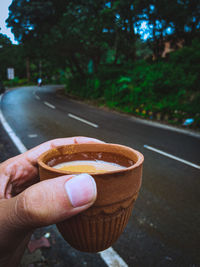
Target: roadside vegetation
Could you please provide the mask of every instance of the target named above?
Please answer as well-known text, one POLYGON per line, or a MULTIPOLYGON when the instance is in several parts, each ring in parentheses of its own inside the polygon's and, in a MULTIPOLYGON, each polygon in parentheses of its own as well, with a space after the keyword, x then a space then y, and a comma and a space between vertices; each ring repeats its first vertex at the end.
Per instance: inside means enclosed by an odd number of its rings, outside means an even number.
POLYGON ((171 124, 182 125, 195 128, 200 128, 200 90, 199 85, 200 53, 200 24, 198 19, 200 15, 200 4, 198 0, 178 1, 172 1, 169 6, 168 0, 125 1, 121 0, 113 1, 90 1, 58 1, 54 0, 42 1, 13 0, 7 22, 19 44, 14 46, 5 35, 0 34, 0 59, 1 63, 0 76, 6 86, 18 86, 32 84, 36 84, 37 78, 41 77, 44 83, 61 83, 66 85, 65 94, 81 99, 92 101, 99 105, 145 118, 164 121, 171 124), (9 66, 14 68, 16 77, 12 80, 6 80, 6 70, 9 66), (189 123, 185 123, 186 119, 191 119, 189 123))
POLYGON ((100 105, 104 105, 116 110, 137 115, 146 118, 160 120, 177 125, 182 125, 187 118, 194 118, 193 128, 199 127, 200 121, 200 90, 199 86, 200 52, 200 41, 194 40, 191 46, 187 46, 177 51, 170 53, 167 58, 161 59, 154 61, 150 59, 146 60, 139 60, 134 63, 116 67, 111 65, 102 65, 97 75, 87 75, 84 79, 77 76, 64 79, 66 86, 66 92, 71 95, 76 96, 82 99, 88 99, 93 100, 100 105))

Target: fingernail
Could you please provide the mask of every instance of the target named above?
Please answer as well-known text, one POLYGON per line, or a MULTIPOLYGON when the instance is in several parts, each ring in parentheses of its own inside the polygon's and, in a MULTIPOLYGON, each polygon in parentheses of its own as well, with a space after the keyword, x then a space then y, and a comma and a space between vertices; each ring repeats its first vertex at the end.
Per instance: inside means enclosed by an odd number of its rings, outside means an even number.
POLYGON ((65 189, 68 195, 70 201, 73 207, 79 207, 87 204, 94 201, 96 197, 96 192, 97 192, 96 188, 96 184, 93 178, 88 174, 82 174, 75 176, 66 182, 65 185, 65 189))

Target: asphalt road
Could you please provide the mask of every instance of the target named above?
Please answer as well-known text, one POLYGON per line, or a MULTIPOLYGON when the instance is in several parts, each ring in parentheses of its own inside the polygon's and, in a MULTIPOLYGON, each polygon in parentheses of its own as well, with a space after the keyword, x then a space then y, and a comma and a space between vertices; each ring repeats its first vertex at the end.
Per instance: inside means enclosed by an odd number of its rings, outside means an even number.
MULTIPOLYGON (((61 137, 76 136, 87 136, 97 138, 107 142, 118 143, 132 147, 143 153, 145 158, 142 188, 131 218, 124 232, 119 239, 113 246, 114 249, 129 266, 186 266, 193 267, 200 266, 200 169, 187 164, 193 163, 200 166, 200 137, 165 128, 159 127, 152 124, 147 124, 133 117, 93 107, 83 103, 61 96, 55 86, 45 86, 41 87, 26 87, 15 89, 4 94, 1 104, 2 113, 11 127, 28 149, 50 139, 61 137), (169 153, 163 156, 159 151, 169 153), (148 146, 157 151, 148 150, 148 146), (187 162, 179 161, 180 158, 187 162)), ((62 245, 57 254, 60 261, 65 258, 65 265, 51 265, 54 266, 107 266, 98 254, 87 254, 78 252, 67 245, 61 240, 62 245)))

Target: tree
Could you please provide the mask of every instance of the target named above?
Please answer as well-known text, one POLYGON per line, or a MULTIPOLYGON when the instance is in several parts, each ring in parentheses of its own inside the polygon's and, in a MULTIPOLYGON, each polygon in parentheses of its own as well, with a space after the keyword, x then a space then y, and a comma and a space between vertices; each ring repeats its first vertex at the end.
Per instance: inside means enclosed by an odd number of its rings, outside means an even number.
POLYGON ((49 72, 60 68, 65 69, 66 67, 70 68, 71 73, 85 76, 88 71, 88 63, 90 62, 93 67, 93 73, 98 74, 100 64, 126 64, 128 61, 133 63, 136 59, 137 40, 140 39, 141 31, 141 25, 145 23, 146 30, 155 54, 159 54, 159 50, 162 46, 165 36, 172 34, 175 36, 189 36, 187 40, 192 39, 199 34, 200 23, 199 22, 199 15, 200 5, 198 0, 175 0, 171 1, 163 0, 95 0, 78 0, 74 1, 70 0, 13 0, 9 9, 10 11, 7 23, 12 30, 16 38, 23 46, 25 56, 27 62, 33 62, 40 67, 42 62, 47 62, 43 65, 49 66, 49 72), (108 60, 108 54, 113 56, 108 60))
POLYGON ((23 59, 24 61, 23 54, 23 50, 21 45, 13 45, 10 40, 7 36, 0 33, 0 79, 4 80, 7 79, 7 68, 11 67, 15 69, 15 74, 19 77, 23 77, 24 69, 24 64, 23 59))
POLYGON ((159 49, 162 49, 163 43, 166 36, 171 35, 175 39, 184 40, 186 44, 190 44, 194 38, 199 36, 200 24, 200 2, 197 0, 175 0, 171 1, 163 0, 147 0, 146 3, 147 9, 144 11, 146 15, 146 20, 148 24, 149 36, 150 36, 151 44, 153 44, 154 54, 157 55, 160 53, 159 49))

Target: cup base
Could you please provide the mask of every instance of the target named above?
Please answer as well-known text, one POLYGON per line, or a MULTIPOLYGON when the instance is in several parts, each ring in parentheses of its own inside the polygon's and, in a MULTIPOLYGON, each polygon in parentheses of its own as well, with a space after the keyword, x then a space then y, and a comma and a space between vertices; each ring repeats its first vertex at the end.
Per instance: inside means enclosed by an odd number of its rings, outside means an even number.
POLYGON ((85 252, 95 253, 106 249, 110 247, 119 237, 124 230, 132 213, 134 203, 137 197, 137 193, 131 200, 131 204, 129 201, 129 206, 125 208, 121 208, 117 211, 112 214, 101 213, 96 216, 89 216, 82 213, 71 218, 67 220, 57 224, 57 228, 64 238, 71 246, 80 251, 85 252))

